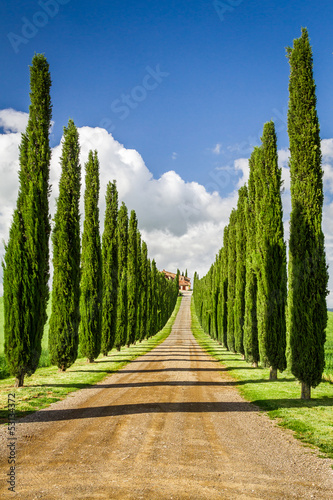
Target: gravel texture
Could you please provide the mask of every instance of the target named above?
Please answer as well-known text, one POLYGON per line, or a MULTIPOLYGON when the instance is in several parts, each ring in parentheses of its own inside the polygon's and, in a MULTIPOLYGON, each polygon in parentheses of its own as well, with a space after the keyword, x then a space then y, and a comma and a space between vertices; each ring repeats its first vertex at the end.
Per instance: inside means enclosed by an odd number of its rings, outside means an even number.
POLYGON ((5 478, 10 469, 7 460, 7 437, 5 428, 0 432, 1 460, 0 498, 41 499, 108 499, 117 500, 136 499, 168 500, 241 499, 333 499, 333 473, 331 460, 318 458, 313 451, 294 439, 292 433, 278 427, 254 406, 242 399, 228 373, 199 347, 190 330, 190 294, 185 294, 170 337, 151 352, 133 361, 121 370, 95 386, 78 391, 64 400, 25 418, 17 426, 17 442, 16 493, 8 492, 5 478))

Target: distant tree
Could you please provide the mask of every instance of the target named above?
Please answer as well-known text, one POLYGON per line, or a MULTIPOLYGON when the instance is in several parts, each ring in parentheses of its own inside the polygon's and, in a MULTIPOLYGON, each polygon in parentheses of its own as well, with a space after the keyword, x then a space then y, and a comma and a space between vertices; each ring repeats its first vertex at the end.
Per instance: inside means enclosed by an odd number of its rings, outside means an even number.
POLYGON ((240 187, 237 208, 236 233, 236 268, 235 291, 234 316, 234 325, 235 347, 236 352, 244 355, 243 334, 245 307, 245 295, 246 273, 246 231, 245 208, 248 195, 246 186, 240 187))
POLYGON ((78 133, 73 121, 69 119, 68 126, 64 128, 64 139, 62 148, 61 167, 61 175, 59 185, 59 192, 52 236, 53 246, 53 262, 52 309, 49 328, 49 337, 48 339, 51 363, 57 365, 60 370, 64 371, 76 361, 79 341, 80 305, 80 216, 79 205, 81 181, 81 167, 79 161, 80 150, 78 133))
POLYGON ((280 190, 281 190, 281 170, 278 166, 278 156, 274 123, 272 121, 265 124, 263 132, 260 161, 258 163, 258 170, 256 192, 257 192, 256 203, 257 281, 258 286, 257 303, 258 333, 261 365, 270 367, 270 380, 277 380, 277 370, 284 371, 286 367, 286 323, 285 314, 287 291, 286 256, 286 249, 284 239, 282 205, 280 190))
POLYGON ((221 318, 222 338, 222 342, 224 347, 228 348, 227 336, 228 328, 228 245, 229 225, 224 228, 223 244, 222 253, 221 260, 222 258, 221 279, 222 280, 221 287, 221 318))
POLYGON ((146 243, 143 240, 142 244, 141 255, 141 273, 140 271, 141 279, 141 283, 140 308, 141 312, 140 321, 140 341, 147 337, 147 333, 148 309, 148 299, 149 287, 148 278, 149 280, 148 271, 148 252, 146 243))
POLYGON ((179 294, 179 283, 180 275, 180 271, 178 268, 177 271, 176 276, 174 281, 175 291, 176 296, 180 295, 179 294))
POLYGON ((246 275, 245 298, 244 331, 244 348, 246 361, 251 363, 257 368, 259 361, 258 331, 257 310, 257 277, 255 265, 256 247, 256 179, 256 169, 260 154, 259 148, 255 148, 249 161, 250 171, 248 185, 248 198, 245 207, 246 231, 246 275))
POLYGON ((29 109, 29 118, 26 132, 22 136, 20 149, 19 192, 8 243, 5 247, 3 288, 4 300, 4 350, 10 373, 16 377, 15 386, 23 386, 25 375, 31 375, 37 369, 41 352, 41 342, 47 317, 46 310, 49 293, 48 285, 49 275, 49 242, 50 226, 49 205, 48 201, 50 189, 49 180, 49 168, 51 153, 49 142, 49 133, 51 122, 51 101, 50 94, 51 80, 48 63, 44 55, 38 54, 33 57, 30 69, 30 91, 31 103, 29 109))
POLYGON ((137 311, 138 305, 138 259, 137 252, 138 254, 137 241, 138 223, 135 211, 133 209, 131 212, 129 224, 128 247, 128 292, 127 290, 128 298, 128 318, 127 341, 127 345, 133 344, 136 339, 137 311))
POLYGON ((118 247, 118 285, 119 287, 117 299, 117 326, 115 344, 118 350, 126 344, 127 336, 127 327, 128 319, 127 302, 128 298, 127 293, 127 281, 128 273, 127 275, 128 252, 128 211, 126 206, 123 201, 118 213, 117 233, 118 247))
POLYGON ((187 268, 185 272, 185 277, 188 277, 188 273, 187 268))
POLYGON ((155 260, 153 259, 151 263, 150 280, 151 288, 150 301, 150 322, 149 337, 153 336, 158 330, 158 306, 157 297, 158 293, 157 282, 157 269, 155 260))
POLYGON ((99 355, 101 348, 101 319, 102 291, 102 262, 99 223, 99 210, 98 206, 99 192, 99 163, 97 153, 90 150, 88 160, 85 166, 86 173, 85 180, 85 188, 84 201, 85 215, 82 240, 82 250, 81 267, 82 271, 81 282, 81 292, 80 303, 81 321, 79 337, 81 354, 87 357, 87 362, 93 362, 95 358, 99 355))
POLYGON ((227 324, 227 342, 228 350, 235 352, 235 298, 236 276, 236 234, 237 212, 234 208, 231 213, 229 221, 228 242, 228 288, 227 292, 228 296, 227 311, 228 311, 227 324))
POLYGON ((141 341, 141 329, 142 307, 141 298, 143 291, 143 284, 141 271, 142 269, 142 248, 141 235, 139 229, 137 232, 137 306, 136 329, 136 336, 135 341, 141 341))
POLYGON ((118 263, 118 247, 117 228, 118 206, 118 194, 115 179, 112 184, 110 181, 107 186, 106 199, 106 206, 104 228, 102 241, 103 285, 102 320, 102 338, 101 349, 104 356, 113 348, 116 332, 117 310, 118 263))
POLYGON ((288 125, 290 148, 291 196, 292 206, 290 225, 288 307, 288 326, 292 374, 302 383, 301 399, 310 399, 311 387, 315 387, 320 383, 325 364, 324 344, 326 339, 327 311, 326 299, 328 277, 322 228, 323 186, 323 172, 321 164, 321 148, 316 103, 315 85, 313 75, 313 58, 307 30, 303 28, 301 38, 294 40, 293 48, 287 48, 290 67, 288 125))

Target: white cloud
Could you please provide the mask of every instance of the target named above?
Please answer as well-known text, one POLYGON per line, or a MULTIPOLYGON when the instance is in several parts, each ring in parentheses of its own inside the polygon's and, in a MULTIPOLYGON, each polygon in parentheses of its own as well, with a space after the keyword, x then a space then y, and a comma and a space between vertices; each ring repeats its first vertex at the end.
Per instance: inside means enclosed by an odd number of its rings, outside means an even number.
MULTIPOLYGON (((79 131, 81 150, 82 180, 82 194, 84 189, 84 164, 87 160, 89 149, 97 149, 100 162, 100 210, 101 230, 103 225, 106 184, 116 178, 120 200, 125 202, 129 209, 135 209, 143 239, 147 242, 150 257, 155 258, 158 268, 172 271, 178 268, 182 270, 188 269, 190 276, 197 270, 202 277, 207 272, 223 242, 223 228, 228 222, 231 209, 237 205, 238 189, 248 181, 249 167, 247 158, 240 158, 228 167, 220 167, 214 170, 211 176, 212 182, 204 186, 194 182, 186 182, 174 171, 165 172, 159 179, 155 179, 146 166, 140 154, 135 150, 127 149, 117 141, 103 128, 81 127, 79 131), (221 198, 217 191, 227 182, 235 188, 227 198, 221 198)), ((13 110, 1 110, 0 119, 6 133, 0 135, 0 177, 6 181, 0 184, 0 241, 7 240, 12 216, 16 201, 18 188, 19 146, 21 138, 20 132, 25 118, 13 110)), ((290 209, 290 180, 288 162, 288 150, 279 150, 279 158, 285 190, 282 196, 284 211, 285 238, 288 239, 290 209)), ((60 174, 61 143, 52 149, 50 178, 52 189, 50 201, 50 209, 53 217, 55 208, 55 199, 58 195, 58 185, 60 174)), ((328 198, 325 202, 323 219, 328 263, 333 264, 333 220, 333 200, 328 198)), ((324 183, 326 193, 331 194, 333 187, 333 139, 323 141, 324 183)), ((328 287, 333 291, 333 274, 328 287)), ((81 201, 81 212, 83 221, 83 195, 81 201)), ((329 300, 329 305, 333 308, 333 295, 329 300)), ((0 256, 3 256, 4 247, 1 243, 0 256)))
POLYGON ((7 109, 0 110, 0 127, 2 127, 5 133, 12 132, 16 133, 17 132, 21 133, 25 131, 28 121, 28 114, 26 113, 17 111, 11 108, 7 109))
POLYGON ((178 156, 178 153, 177 152, 173 152, 171 158, 173 159, 171 160, 176 160, 178 156))
POLYGON ((219 143, 217 143, 213 149, 212 152, 217 155, 219 155, 221 152, 221 146, 223 146, 219 143))

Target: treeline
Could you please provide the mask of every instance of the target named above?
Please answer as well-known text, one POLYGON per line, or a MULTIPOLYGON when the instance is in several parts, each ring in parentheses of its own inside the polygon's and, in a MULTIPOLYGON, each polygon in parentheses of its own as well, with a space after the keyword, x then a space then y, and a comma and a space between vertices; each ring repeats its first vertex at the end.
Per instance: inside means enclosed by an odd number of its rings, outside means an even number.
MULTIPOLYGON (((53 255, 52 307, 49 332, 49 350, 52 363, 64 371, 76 360, 79 350, 91 363, 102 352, 105 356, 115 346, 118 350, 156 334, 165 324, 173 311, 178 295, 178 283, 169 281, 157 270, 155 261, 149 259, 147 245, 141 238, 135 210, 130 213, 123 202, 119 208, 116 181, 107 184, 104 230, 101 239, 99 221, 99 163, 97 151, 90 151, 85 169, 84 218, 82 242, 80 236, 80 218, 79 207, 81 184, 80 148, 78 132, 73 121, 69 120, 63 137, 59 191, 52 233, 53 255)), ((46 308, 49 297, 49 237, 51 233, 49 206, 50 185, 49 180, 51 150, 49 144, 52 105, 50 96, 51 80, 48 63, 44 55, 37 54, 33 57, 30 73, 31 100, 28 124, 20 145, 19 192, 3 263, 4 273, 4 318, 5 354, 10 374, 16 377, 15 386, 23 385, 25 375, 31 375, 37 369, 41 351, 41 342, 47 317, 46 308)))
POLYGON ((232 210, 228 225, 224 228, 223 245, 206 276, 201 279, 195 273, 194 280, 194 299, 197 315, 205 331, 229 350, 243 355, 246 361, 256 366, 270 367, 270 380, 276 379, 278 370, 282 372, 289 366, 293 374, 302 384, 301 398, 310 399, 311 389, 320 383, 325 364, 324 346, 326 338, 327 310, 326 301, 328 277, 322 228, 323 190, 319 125, 317 114, 312 52, 306 28, 302 30, 302 36, 294 41, 293 48, 288 48, 288 57, 290 65, 288 127, 290 147, 291 202, 288 278, 287 277, 286 248, 283 231, 281 193, 281 170, 278 166, 277 140, 273 121, 264 125, 260 147, 255 147, 249 161, 250 174, 248 184, 239 190, 237 208, 232 210))

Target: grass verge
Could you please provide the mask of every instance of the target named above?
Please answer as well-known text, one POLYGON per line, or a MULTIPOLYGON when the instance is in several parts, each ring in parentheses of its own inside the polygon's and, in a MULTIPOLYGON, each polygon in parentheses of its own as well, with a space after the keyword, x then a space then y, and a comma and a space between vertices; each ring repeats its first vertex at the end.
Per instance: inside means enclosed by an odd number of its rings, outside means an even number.
POLYGON ((312 390, 312 399, 308 401, 300 400, 301 387, 291 373, 286 371, 279 375, 279 379, 273 382, 269 382, 269 369, 259 368, 254 368, 243 360, 242 356, 228 351, 204 332, 196 315, 192 298, 191 308, 192 326, 193 334, 200 346, 221 363, 221 371, 227 371, 238 383, 237 387, 241 395, 247 400, 258 406, 261 410, 266 412, 271 419, 276 419, 280 426, 293 430, 296 437, 306 444, 320 450, 323 457, 333 459, 333 384, 324 380, 318 387, 312 390))
POLYGON ((181 303, 181 297, 179 297, 174 310, 165 327, 154 336, 128 348, 124 347, 120 352, 113 349, 107 357, 99 356, 94 363, 88 365, 84 358, 79 359, 64 373, 59 373, 57 367, 38 368, 32 376, 25 379, 25 386, 13 389, 14 381, 13 377, 0 381, 0 424, 7 423, 7 402, 8 394, 15 392, 16 408, 16 418, 18 419, 48 406, 52 403, 63 399, 70 393, 93 385, 102 380, 107 376, 114 373, 134 359, 150 351, 165 340, 170 334, 181 303))

